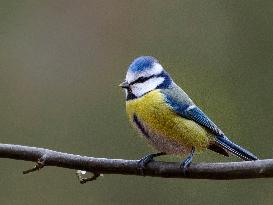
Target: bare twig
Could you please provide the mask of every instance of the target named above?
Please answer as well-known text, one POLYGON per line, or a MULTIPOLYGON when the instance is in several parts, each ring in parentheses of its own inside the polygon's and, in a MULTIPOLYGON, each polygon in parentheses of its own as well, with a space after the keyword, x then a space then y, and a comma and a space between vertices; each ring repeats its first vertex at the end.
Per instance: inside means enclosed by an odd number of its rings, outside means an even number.
POLYGON ((93 176, 91 177, 84 177, 82 176, 86 174, 86 171, 77 170, 76 174, 81 184, 83 184, 87 182, 96 180, 98 177, 102 176, 101 174, 97 173, 93 173, 93 176))
POLYGON ((42 169, 45 165, 46 158, 46 154, 44 155, 40 158, 38 160, 36 164, 33 168, 23 171, 23 174, 28 174, 28 173, 36 171, 42 169))
MULTIPOLYGON (((17 145, 7 144, 0 144, 0 158, 6 158, 37 162, 42 159, 42 166, 54 166, 78 170, 83 170, 95 173, 94 177, 100 176, 98 173, 109 174, 137 175, 142 176, 137 166, 137 160, 110 159, 89 157, 53 151, 48 149, 17 145)), ((206 163, 192 164, 189 168, 189 176, 185 177, 179 163, 154 161, 148 164, 144 171, 146 176, 172 178, 183 178, 206 179, 215 179, 222 180, 235 179, 266 178, 273 177, 273 159, 265 159, 267 160, 262 160, 242 162, 216 163, 206 163)), ((35 168, 36 170, 42 167, 35 168)))

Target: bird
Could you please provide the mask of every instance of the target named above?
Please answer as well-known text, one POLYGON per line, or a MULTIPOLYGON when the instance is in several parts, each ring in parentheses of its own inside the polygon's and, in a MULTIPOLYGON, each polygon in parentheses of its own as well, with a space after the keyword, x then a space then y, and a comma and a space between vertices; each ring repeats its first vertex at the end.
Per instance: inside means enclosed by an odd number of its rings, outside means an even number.
POLYGON ((182 160, 180 166, 184 170, 184 174, 188 173, 188 168, 192 162, 193 157, 196 152, 198 153, 208 149, 228 157, 231 153, 243 160, 247 161, 258 160, 256 156, 246 149, 232 142, 223 132, 190 98, 173 80, 170 75, 162 66, 156 58, 151 56, 139 56, 129 65, 125 80, 119 86, 125 90, 126 102, 126 111, 130 120, 133 125, 144 137, 158 152, 146 155, 138 161, 138 167, 143 170, 149 162, 153 161, 155 157, 168 154, 187 157, 182 160))

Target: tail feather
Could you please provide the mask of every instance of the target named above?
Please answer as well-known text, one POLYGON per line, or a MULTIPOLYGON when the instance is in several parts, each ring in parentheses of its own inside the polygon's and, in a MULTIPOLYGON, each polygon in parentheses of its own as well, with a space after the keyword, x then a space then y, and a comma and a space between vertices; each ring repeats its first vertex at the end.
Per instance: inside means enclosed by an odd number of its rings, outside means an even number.
POLYGON ((216 139, 216 144, 217 144, 228 151, 232 153, 243 160, 247 161, 258 160, 258 158, 253 154, 247 150, 234 143, 227 138, 228 137, 222 136, 217 136, 216 139))

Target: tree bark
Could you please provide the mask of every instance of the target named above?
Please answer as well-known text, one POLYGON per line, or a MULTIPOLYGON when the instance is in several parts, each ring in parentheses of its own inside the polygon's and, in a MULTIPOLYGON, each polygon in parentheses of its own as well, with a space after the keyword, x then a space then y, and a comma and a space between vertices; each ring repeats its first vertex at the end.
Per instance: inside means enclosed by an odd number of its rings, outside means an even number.
MULTIPOLYGON (((8 158, 18 160, 32 161, 38 163, 38 169, 44 166, 54 166, 78 170, 83 170, 99 174, 111 174, 134 175, 143 176, 143 172, 140 171, 137 165, 138 160, 134 160, 112 159, 89 157, 65 153, 42 148, 24 146, 20 145, 6 144, 0 144, 0 158, 8 158)), ((154 161, 148 164, 146 168, 143 170, 145 176, 172 178, 210 179, 224 180, 237 179, 264 178, 268 178, 273 177, 273 159, 268 159, 264 160, 235 162, 221 163, 192 163, 188 170, 189 172, 188 176, 184 175, 179 163, 154 161)), ((34 170, 30 170, 25 173, 27 173, 34 170)))

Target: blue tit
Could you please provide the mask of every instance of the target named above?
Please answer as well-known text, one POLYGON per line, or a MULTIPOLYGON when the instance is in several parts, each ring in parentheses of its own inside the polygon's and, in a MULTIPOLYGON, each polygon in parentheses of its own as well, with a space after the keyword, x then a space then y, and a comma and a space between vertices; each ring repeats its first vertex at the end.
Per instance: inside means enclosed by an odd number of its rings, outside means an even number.
POLYGON ((258 160, 256 156, 247 150, 229 140, 225 135, 209 117, 199 108, 198 108, 185 92, 174 82, 170 76, 164 69, 156 58, 149 56, 142 56, 135 59, 128 68, 125 81, 119 85, 125 90, 126 96, 126 110, 130 120, 137 129, 159 153, 147 155, 140 159, 139 164, 140 168, 144 168, 146 164, 153 160, 154 157, 167 154, 180 155, 189 155, 181 162, 181 167, 186 171, 192 160, 193 156, 195 152, 199 152, 208 149, 228 157, 230 152, 243 160, 258 160))

